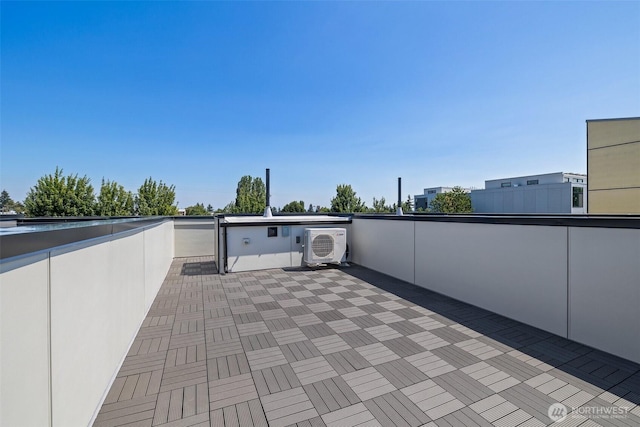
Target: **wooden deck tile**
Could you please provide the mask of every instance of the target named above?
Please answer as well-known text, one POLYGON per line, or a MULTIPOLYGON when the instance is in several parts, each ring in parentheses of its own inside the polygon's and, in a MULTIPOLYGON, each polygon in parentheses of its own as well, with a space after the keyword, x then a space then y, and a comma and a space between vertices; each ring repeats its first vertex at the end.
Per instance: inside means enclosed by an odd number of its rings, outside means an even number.
POLYGON ((399 389, 420 382, 429 378, 423 373, 407 361, 403 359, 399 359, 379 365, 375 368, 395 387, 399 389))
POLYGON ((378 343, 356 348, 356 351, 368 361, 371 365, 375 365, 398 359, 400 357, 390 349, 381 343, 378 343))
POLYGON ((224 379, 212 381, 209 382, 209 397, 211 410, 223 408, 227 406, 233 405, 250 400, 258 398, 258 396, 251 373, 232 377, 224 379))
POLYGON ((358 396, 362 401, 396 390, 396 388, 373 367, 370 367, 365 369, 342 375, 342 377, 349 386, 358 396))
POLYGON ((291 363, 292 368, 303 386, 315 382, 339 375, 337 373, 324 357, 319 356, 313 358, 291 363))
POLYGON ((364 404, 359 403, 324 415, 323 414, 322 419, 326 424, 327 427, 351 427, 358 426, 383 427, 374 417, 364 404))
POLYGON ((258 370, 279 365, 286 364, 287 360, 279 347, 272 347, 264 349, 246 352, 247 357, 252 371, 258 370))
POLYGON ((98 426, 258 426, 288 426, 307 427, 364 425, 449 427, 470 426, 538 427, 550 423, 546 412, 551 403, 560 402, 569 407, 618 405, 632 407, 627 426, 640 421, 640 366, 466 304, 356 266, 348 271, 332 269, 285 271, 276 269, 217 276, 210 257, 175 260, 114 381, 94 424, 98 426))
POLYGON ((270 427, 282 427, 307 420, 319 416, 317 412, 303 388, 298 388, 266 396, 260 398, 270 427))

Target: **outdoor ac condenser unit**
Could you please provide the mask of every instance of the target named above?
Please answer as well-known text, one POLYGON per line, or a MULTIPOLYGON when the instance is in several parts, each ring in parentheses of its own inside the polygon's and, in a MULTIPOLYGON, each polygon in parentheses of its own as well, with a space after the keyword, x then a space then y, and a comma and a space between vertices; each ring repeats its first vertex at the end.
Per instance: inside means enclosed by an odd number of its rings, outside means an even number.
POLYGON ((339 264, 346 259, 347 242, 346 237, 346 229, 342 228, 306 228, 304 236, 304 262, 311 265, 315 265, 325 263, 335 263, 339 264))

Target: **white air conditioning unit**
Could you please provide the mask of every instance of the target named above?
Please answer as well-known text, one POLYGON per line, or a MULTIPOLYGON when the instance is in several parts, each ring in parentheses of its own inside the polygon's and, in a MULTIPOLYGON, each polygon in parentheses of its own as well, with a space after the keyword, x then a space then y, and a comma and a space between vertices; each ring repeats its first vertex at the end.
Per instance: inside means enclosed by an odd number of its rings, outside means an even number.
POLYGON ((304 262, 310 265, 314 265, 326 263, 335 263, 339 264, 346 260, 347 243, 346 234, 346 229, 342 228, 305 228, 304 241, 304 262))

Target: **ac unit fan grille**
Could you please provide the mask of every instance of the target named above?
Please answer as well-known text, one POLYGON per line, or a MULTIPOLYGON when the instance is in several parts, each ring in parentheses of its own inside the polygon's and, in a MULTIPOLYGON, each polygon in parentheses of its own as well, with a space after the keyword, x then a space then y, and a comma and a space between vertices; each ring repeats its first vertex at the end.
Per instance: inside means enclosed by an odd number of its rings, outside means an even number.
POLYGON ((315 237, 312 241, 312 250, 314 255, 322 258, 326 257, 333 252, 334 248, 334 240, 332 236, 326 234, 322 234, 315 237))

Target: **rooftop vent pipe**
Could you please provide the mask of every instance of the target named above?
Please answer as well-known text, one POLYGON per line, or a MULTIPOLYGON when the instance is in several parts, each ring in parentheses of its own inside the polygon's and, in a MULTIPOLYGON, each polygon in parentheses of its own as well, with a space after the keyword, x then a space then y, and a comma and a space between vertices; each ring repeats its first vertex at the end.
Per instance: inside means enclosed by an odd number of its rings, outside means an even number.
POLYGON ((270 206, 270 170, 268 167, 266 170, 266 205, 263 217, 268 218, 272 217, 272 214, 270 206))
POLYGON ((398 177, 398 197, 397 210, 396 214, 399 216, 402 216, 403 214, 401 197, 401 177, 398 177))

